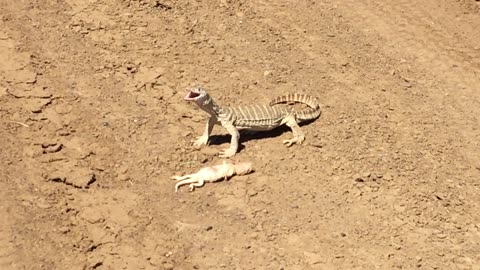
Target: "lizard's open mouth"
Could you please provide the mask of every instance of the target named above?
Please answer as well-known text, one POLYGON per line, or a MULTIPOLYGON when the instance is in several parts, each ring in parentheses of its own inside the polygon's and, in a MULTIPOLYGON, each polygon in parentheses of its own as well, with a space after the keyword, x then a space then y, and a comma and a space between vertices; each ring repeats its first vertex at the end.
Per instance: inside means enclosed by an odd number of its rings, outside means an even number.
POLYGON ((187 94, 184 98, 185 100, 190 101, 196 100, 197 98, 201 96, 201 93, 200 93, 194 89, 187 89, 188 93, 187 94))

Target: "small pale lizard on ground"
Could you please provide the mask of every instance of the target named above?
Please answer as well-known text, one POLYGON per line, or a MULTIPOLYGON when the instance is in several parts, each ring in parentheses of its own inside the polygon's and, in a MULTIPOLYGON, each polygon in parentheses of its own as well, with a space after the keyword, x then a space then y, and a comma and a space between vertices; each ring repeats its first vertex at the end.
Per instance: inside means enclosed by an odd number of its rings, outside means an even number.
POLYGON ((174 176, 170 178, 179 181, 175 186, 175 192, 177 192, 179 187, 183 185, 189 184, 190 191, 194 191, 195 187, 199 187, 203 186, 205 182, 215 182, 221 180, 226 180, 234 175, 244 175, 249 173, 253 171, 252 163, 247 163, 231 164, 224 161, 223 164, 207 167, 201 169, 195 173, 182 176, 174 176))
POLYGON ((293 135, 293 139, 284 140, 283 143, 289 146, 295 143, 301 144, 305 139, 305 135, 299 127, 298 123, 316 119, 320 116, 321 110, 316 98, 302 94, 290 94, 278 97, 274 99, 268 104, 258 104, 236 107, 221 107, 217 105, 207 92, 207 91, 200 87, 187 88, 188 93, 183 99, 194 102, 198 107, 210 115, 206 125, 204 133, 193 142, 195 146, 207 145, 211 132, 216 124, 222 125, 232 137, 231 138, 230 147, 220 152, 220 157, 227 158, 235 155, 238 149, 240 135, 238 130, 243 129, 258 131, 270 130, 285 124, 292 129, 293 135), (276 105, 288 102, 308 104, 309 108, 297 111, 287 106, 276 105))

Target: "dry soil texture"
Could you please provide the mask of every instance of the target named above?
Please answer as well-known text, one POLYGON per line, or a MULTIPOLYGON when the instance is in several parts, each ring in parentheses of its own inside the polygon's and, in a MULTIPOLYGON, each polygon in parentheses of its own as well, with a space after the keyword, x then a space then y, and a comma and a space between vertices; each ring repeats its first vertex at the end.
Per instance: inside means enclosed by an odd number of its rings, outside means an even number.
POLYGON ((394 0, 327 0, 323 1, 265 0, 176 1, 168 0, 1 0, 0 5, 0 199, 0 269, 438 269, 480 269, 480 2, 472 0, 394 0), (232 106, 267 101, 280 94, 298 92, 317 96, 324 111, 319 119, 302 127, 307 138, 304 144, 286 148, 280 142, 292 135, 287 128, 241 137, 242 148, 232 161, 253 161, 256 173, 204 186, 190 193, 187 186, 175 193, 172 175, 188 173, 222 161, 216 155, 230 140, 224 129, 216 127, 210 146, 195 150, 189 141, 202 133, 207 115, 182 99, 185 86, 203 85, 220 104, 232 106))

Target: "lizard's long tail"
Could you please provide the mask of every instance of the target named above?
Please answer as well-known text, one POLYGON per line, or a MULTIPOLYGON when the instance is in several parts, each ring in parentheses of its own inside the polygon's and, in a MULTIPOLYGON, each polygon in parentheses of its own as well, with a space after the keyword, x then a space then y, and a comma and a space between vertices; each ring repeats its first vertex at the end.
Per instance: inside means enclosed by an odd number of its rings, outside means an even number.
POLYGON ((319 117, 321 113, 321 109, 317 99, 314 97, 304 94, 300 94, 294 93, 296 94, 289 94, 277 97, 270 101, 269 105, 272 106, 276 104, 294 102, 301 103, 305 104, 309 106, 309 108, 299 111, 295 111, 296 119, 300 121, 304 121, 313 120, 319 117))

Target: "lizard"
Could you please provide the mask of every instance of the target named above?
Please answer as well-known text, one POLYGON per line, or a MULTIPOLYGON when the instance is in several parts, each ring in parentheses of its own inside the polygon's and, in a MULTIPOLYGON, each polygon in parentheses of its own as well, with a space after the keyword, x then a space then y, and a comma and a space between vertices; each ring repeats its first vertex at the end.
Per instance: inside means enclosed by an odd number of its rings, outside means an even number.
POLYGON ((252 163, 248 162, 236 164, 227 163, 224 159, 223 164, 207 167, 201 169, 197 172, 192 174, 188 174, 183 176, 172 176, 171 178, 178 181, 175 186, 175 192, 177 192, 180 186, 185 185, 189 183, 190 191, 194 191, 195 187, 199 187, 203 186, 205 182, 215 182, 223 179, 226 180, 234 175, 244 175, 249 173, 253 171, 252 163))
POLYGON ((218 124, 224 127, 231 136, 230 147, 222 150, 218 155, 222 158, 228 158, 234 156, 238 149, 240 135, 239 130, 246 129, 256 131, 263 131, 270 130, 285 124, 292 130, 293 138, 282 141, 288 147, 296 143, 301 144, 305 140, 305 136, 298 124, 305 121, 315 120, 320 116, 321 112, 317 99, 311 96, 303 94, 289 94, 280 96, 275 98, 268 104, 256 104, 244 106, 232 107, 221 107, 214 101, 204 88, 200 87, 187 88, 187 94, 183 99, 187 101, 193 102, 201 109, 210 115, 202 135, 196 138, 192 143, 196 146, 207 145, 209 138, 214 126, 218 124), (309 108, 297 111, 287 106, 276 105, 288 102, 294 102, 307 104, 309 108))

